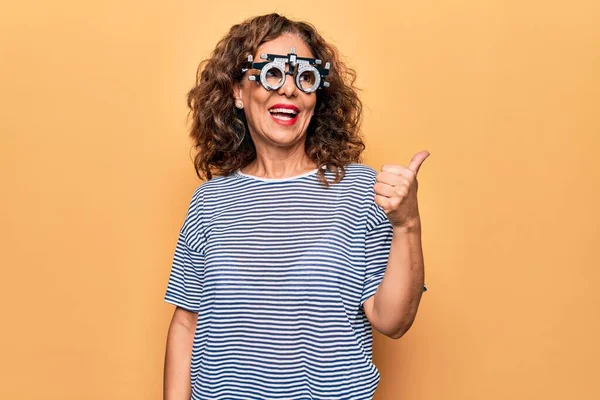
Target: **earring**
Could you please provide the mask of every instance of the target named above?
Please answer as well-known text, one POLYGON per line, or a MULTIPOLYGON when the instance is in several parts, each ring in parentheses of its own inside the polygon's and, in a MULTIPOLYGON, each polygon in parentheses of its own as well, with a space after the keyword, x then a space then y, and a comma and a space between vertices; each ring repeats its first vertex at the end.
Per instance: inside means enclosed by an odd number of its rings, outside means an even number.
POLYGON ((238 101, 235 102, 235 106, 239 109, 243 109, 243 104, 242 102, 238 100, 238 101))

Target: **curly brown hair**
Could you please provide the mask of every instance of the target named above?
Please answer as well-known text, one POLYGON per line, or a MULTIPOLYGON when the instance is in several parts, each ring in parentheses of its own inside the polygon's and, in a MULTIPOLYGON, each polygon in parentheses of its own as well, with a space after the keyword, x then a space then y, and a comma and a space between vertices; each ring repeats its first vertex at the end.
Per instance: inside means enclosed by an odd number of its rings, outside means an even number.
POLYGON ((345 164, 362 161, 361 154, 365 147, 360 130, 362 119, 362 104, 357 93, 355 71, 344 64, 336 47, 326 42, 313 25, 306 22, 294 21, 275 13, 248 19, 231 27, 228 33, 219 42, 209 58, 201 62, 197 70, 195 86, 188 93, 186 101, 193 119, 190 134, 197 152, 194 158, 196 173, 200 179, 211 179, 214 171, 217 175, 228 175, 249 164, 256 156, 256 149, 249 134, 244 112, 234 107, 233 86, 244 78, 242 67, 249 54, 254 55, 260 45, 287 33, 298 35, 304 41, 315 57, 331 63, 331 69, 327 78, 331 86, 318 90, 314 114, 308 127, 305 148, 306 155, 319 167, 318 178, 325 186, 329 185, 322 166, 335 173, 334 183, 341 181, 345 174, 345 164))

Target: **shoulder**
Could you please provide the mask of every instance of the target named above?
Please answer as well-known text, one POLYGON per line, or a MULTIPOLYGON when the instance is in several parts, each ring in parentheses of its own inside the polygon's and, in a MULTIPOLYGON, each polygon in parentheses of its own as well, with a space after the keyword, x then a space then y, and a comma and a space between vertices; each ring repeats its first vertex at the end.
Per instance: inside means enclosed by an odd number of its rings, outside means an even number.
POLYGON ((198 237, 203 232, 207 215, 210 215, 210 210, 214 208, 214 202, 217 201, 217 196, 225 183, 229 177, 227 176, 216 176, 209 180, 201 182, 193 191, 186 216, 182 228, 183 237, 198 237))
POLYGON ((384 211, 374 200, 375 195, 374 188, 377 179, 378 171, 371 167, 364 164, 354 163, 347 166, 347 175, 349 180, 353 181, 352 186, 356 191, 360 191, 361 195, 367 200, 364 205, 366 213, 366 228, 368 232, 378 226, 389 228, 389 221, 384 211))
POLYGON ((209 203, 211 198, 215 198, 215 195, 219 193, 228 178, 227 176, 216 176, 209 180, 201 182, 193 191, 189 205, 187 219, 200 219, 200 216, 205 213, 205 204, 209 203))
POLYGON ((378 173, 375 169, 368 165, 360 163, 350 163, 345 166, 346 171, 351 173, 356 176, 370 177, 374 176, 378 173))
POLYGON ((375 184, 377 173, 375 169, 365 164, 357 163, 350 163, 345 166, 346 175, 344 179, 347 179, 351 181, 355 184, 364 185, 371 188, 375 184))
POLYGON ((224 176, 223 174, 218 176, 214 176, 212 179, 204 181, 196 187, 193 194, 192 199, 200 202, 207 198, 209 199, 223 190, 227 186, 230 184, 232 179, 234 179, 232 175, 224 176))

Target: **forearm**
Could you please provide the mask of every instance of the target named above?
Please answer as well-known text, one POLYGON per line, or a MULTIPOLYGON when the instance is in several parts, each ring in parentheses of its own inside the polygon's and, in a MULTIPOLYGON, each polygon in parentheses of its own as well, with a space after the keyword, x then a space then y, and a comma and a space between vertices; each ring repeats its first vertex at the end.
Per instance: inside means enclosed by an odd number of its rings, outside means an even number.
POLYGON ((423 291, 424 281, 424 264, 422 248, 420 218, 402 228, 394 228, 393 236, 385 274, 383 279, 378 288, 374 298, 373 309, 378 323, 376 329, 393 338, 399 338, 408 330, 414 321, 423 291))
POLYGON ((167 339, 164 370, 163 400, 190 400, 191 396, 191 383, 190 378, 191 358, 194 335, 194 330, 189 326, 187 326, 173 319, 169 328, 167 339))

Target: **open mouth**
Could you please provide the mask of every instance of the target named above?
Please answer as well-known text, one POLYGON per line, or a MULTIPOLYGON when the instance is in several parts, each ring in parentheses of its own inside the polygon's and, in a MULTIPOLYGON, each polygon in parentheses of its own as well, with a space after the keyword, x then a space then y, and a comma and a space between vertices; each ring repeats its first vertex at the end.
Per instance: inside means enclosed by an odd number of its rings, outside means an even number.
POLYGON ((292 109, 280 108, 273 108, 269 110, 269 111, 273 117, 274 118, 284 120, 290 120, 294 118, 298 115, 298 114, 299 113, 292 109))
POLYGON ((268 110, 272 117, 275 121, 281 124, 288 125, 295 123, 298 117, 300 110, 296 107, 290 104, 276 104, 268 110))

